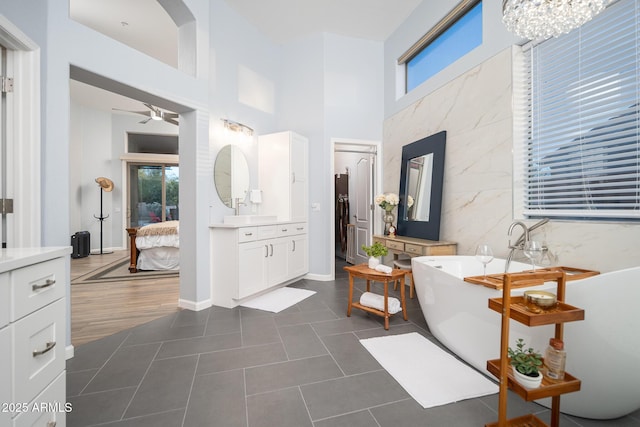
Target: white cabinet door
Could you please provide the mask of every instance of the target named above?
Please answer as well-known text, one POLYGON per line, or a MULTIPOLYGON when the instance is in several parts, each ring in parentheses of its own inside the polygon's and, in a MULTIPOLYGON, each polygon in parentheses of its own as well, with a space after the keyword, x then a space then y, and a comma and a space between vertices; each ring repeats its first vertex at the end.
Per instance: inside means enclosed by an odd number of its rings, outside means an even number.
POLYGON ((301 235, 295 235, 290 237, 288 252, 289 260, 289 269, 288 278, 290 279, 305 275, 308 271, 308 238, 306 234, 301 235))
POLYGON ((291 221, 306 221, 308 216, 308 163, 307 142, 306 138, 296 134, 292 134, 290 149, 290 161, 292 174, 291 181, 291 221))
MULTIPOLYGON (((11 326, 0 328, 0 350, 0 403, 6 404, 12 402, 11 383, 12 366, 11 335, 11 326)), ((10 425, 10 422, 12 414, 6 411, 0 411, 0 426, 10 425)))
POLYGON ((308 140, 302 136, 289 131, 259 136, 259 185, 262 191, 263 199, 260 207, 261 213, 271 215, 276 214, 280 221, 306 221, 308 216, 308 140))
POLYGON ((253 242, 243 243, 238 245, 239 256, 238 289, 238 294, 235 298, 240 299, 260 291, 267 286, 267 262, 269 255, 269 248, 266 240, 253 242))
POLYGON ((275 285, 283 282, 287 280, 288 270, 288 238, 280 238, 276 239, 272 239, 267 241, 269 247, 268 270, 268 280, 269 286, 275 285))

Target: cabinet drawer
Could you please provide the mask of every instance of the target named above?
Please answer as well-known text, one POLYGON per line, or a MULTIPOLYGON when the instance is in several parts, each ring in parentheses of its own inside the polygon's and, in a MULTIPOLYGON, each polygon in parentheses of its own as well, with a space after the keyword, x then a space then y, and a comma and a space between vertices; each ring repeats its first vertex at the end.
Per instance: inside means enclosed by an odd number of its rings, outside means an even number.
POLYGON ((258 237, 258 231, 257 227, 244 227, 238 229, 238 241, 241 242, 247 242, 256 240, 258 237))
POLYGON ((407 253, 414 255, 422 255, 423 247, 418 245, 410 244, 406 243, 404 251, 407 253))
POLYGON ((308 231, 307 223, 293 223, 292 225, 291 223, 292 234, 306 234, 308 231))
POLYGON ((10 320, 10 309, 11 305, 10 300, 10 273, 2 273, 0 276, 0 328, 8 324, 10 320))
POLYGON ((427 247, 426 248, 424 255, 456 255, 456 249, 457 245, 453 244, 451 245, 447 245, 427 247))
POLYGON ((13 368, 14 381, 13 388, 13 402, 29 402, 65 369, 65 354, 66 336, 65 314, 66 306, 63 298, 14 323, 12 329, 12 337, 14 353, 13 368))
POLYGON ((391 249, 402 251, 404 251, 404 243, 390 240, 387 240, 386 242, 386 246, 391 249))
POLYGON ((285 224, 277 225, 277 236, 279 237, 288 236, 292 234, 294 229, 292 224, 289 223, 285 224))
POLYGON ((278 237, 289 236, 294 235, 305 234, 307 231, 306 223, 290 223, 286 224, 278 225, 278 237))
POLYGON ((11 320, 15 321, 64 296, 66 289, 65 259, 61 258, 55 259, 11 271, 11 284, 13 292, 12 309, 12 315, 11 320))
POLYGON ((278 235, 278 231, 280 226, 272 225, 268 225, 270 226, 262 226, 258 227, 258 239, 265 239, 275 237, 278 235))
POLYGON ((65 372, 63 372, 41 393, 29 404, 29 408, 32 409, 35 404, 38 410, 31 410, 19 414, 14 420, 13 427, 44 427, 48 426, 63 427, 66 425, 66 411, 72 408, 65 408, 66 398, 66 387, 65 372))

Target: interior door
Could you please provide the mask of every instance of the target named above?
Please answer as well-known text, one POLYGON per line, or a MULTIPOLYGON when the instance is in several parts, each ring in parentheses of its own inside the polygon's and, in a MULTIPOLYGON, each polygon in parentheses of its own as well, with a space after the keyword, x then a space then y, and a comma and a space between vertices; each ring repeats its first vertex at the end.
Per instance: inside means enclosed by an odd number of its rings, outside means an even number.
POLYGON ((373 221, 372 214, 372 208, 373 196, 372 189, 374 165, 374 159, 372 154, 365 154, 358 160, 355 171, 355 186, 356 190, 354 195, 349 198, 355 198, 355 207, 356 211, 354 216, 356 229, 355 235, 356 259, 356 264, 366 262, 368 258, 362 249, 362 245, 369 245, 372 232, 372 225, 373 221))

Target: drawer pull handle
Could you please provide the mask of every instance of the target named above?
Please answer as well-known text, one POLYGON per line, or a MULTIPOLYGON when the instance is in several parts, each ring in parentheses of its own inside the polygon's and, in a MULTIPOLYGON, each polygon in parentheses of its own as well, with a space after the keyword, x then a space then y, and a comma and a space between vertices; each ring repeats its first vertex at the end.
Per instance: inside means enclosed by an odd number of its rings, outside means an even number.
POLYGON ((271 256, 273 256, 273 244, 269 244, 271 250, 270 255, 271 256))
POLYGON ((245 236, 251 236, 254 234, 252 233, 249 232, 245 233, 245 236))
POLYGON ((47 279, 44 284, 36 284, 32 285, 32 290, 35 291, 37 290, 46 288, 51 286, 55 284, 57 282, 53 279, 47 279))
POLYGON ((265 248, 265 257, 266 259, 269 255, 269 252, 268 245, 265 244, 264 246, 265 248))
POLYGON ((285 228, 285 229, 280 230, 283 232, 287 232, 289 230, 285 228))
POLYGON ((56 342, 54 341, 52 342, 47 342, 46 345, 45 349, 41 350, 35 350, 32 352, 32 356, 35 357, 45 354, 50 351, 56 346, 56 342))
POLYGON ((292 246, 293 244, 292 252, 295 252, 296 250, 296 244, 295 240, 292 240, 292 246))
POLYGON ((304 227, 298 227, 297 230, 300 230, 298 231, 303 230, 304 230, 304 227))

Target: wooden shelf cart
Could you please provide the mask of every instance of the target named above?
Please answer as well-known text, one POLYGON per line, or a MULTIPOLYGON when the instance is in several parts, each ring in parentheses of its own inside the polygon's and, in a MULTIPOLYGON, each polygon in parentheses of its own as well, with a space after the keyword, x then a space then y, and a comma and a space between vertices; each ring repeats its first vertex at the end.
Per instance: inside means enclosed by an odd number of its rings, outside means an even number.
POLYGON ((509 320, 513 319, 530 327, 535 326, 555 324, 555 338, 563 340, 563 322, 584 320, 584 310, 564 303, 567 276, 565 271, 538 271, 510 274, 505 274, 503 281, 503 298, 489 298, 489 308, 502 314, 500 359, 491 360, 487 361, 487 370, 497 377, 500 383, 499 402, 499 420, 495 423, 488 424, 484 427, 520 426, 525 427, 547 426, 546 424, 532 414, 507 420, 507 398, 508 388, 512 390, 527 401, 550 397, 552 398, 551 417, 551 427, 559 427, 560 403, 560 395, 580 390, 581 381, 567 372, 563 381, 551 381, 544 377, 541 386, 535 389, 526 389, 515 380, 508 358, 509 336, 509 320), (527 310, 522 297, 511 297, 510 293, 512 288, 520 286, 524 282, 531 283, 532 279, 541 283, 553 281, 557 282, 557 306, 541 313, 534 313, 527 310))

